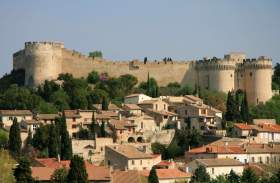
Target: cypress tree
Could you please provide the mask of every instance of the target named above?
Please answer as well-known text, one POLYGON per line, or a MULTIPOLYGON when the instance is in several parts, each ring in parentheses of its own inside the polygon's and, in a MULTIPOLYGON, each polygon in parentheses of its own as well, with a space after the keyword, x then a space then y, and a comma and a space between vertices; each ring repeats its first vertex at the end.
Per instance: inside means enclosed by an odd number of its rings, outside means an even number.
POLYGON ((235 103, 234 99, 232 95, 232 92, 229 91, 227 97, 226 112, 225 116, 227 121, 233 121, 234 119, 234 115, 235 103))
POLYGON ((102 109, 103 110, 108 110, 108 104, 109 106, 108 99, 104 96, 102 100, 102 107, 101 105, 102 109))
POLYGON ((236 92, 235 94, 234 109, 234 119, 235 121, 239 121, 240 119, 240 92, 236 92))
POLYGON ((103 120, 101 124, 101 129, 100 134, 101 132, 101 137, 105 137, 106 135, 105 127, 105 123, 103 120))
POLYGON ((85 164, 83 158, 78 156, 79 155, 74 155, 71 160, 70 167, 67 178, 67 182, 70 183, 87 183, 88 181, 87 182, 88 175, 86 171, 85 164))
POLYGON ((17 157, 19 157, 21 153, 21 145, 22 143, 20 135, 20 129, 19 125, 17 121, 17 118, 14 118, 13 123, 10 129, 9 138, 9 149, 12 154, 17 157))
POLYGON ((70 160, 72 156, 72 146, 71 137, 70 139, 69 134, 67 130, 66 121, 64 115, 61 119, 60 130, 60 136, 61 152, 61 159, 64 160, 70 160))
POLYGON ((151 169, 148 177, 148 182, 151 183, 159 183, 158 177, 156 172, 156 168, 155 167, 151 167, 153 168, 151 169))
POLYGON ((95 118, 95 112, 93 111, 92 117, 92 121, 89 127, 90 133, 90 135, 91 139, 95 140, 95 123, 96 125, 95 118))
POLYGON ((28 135, 26 141, 25 142, 25 146, 32 145, 32 133, 30 129, 28 131, 28 135))
POLYGON ((241 110, 240 115, 241 115, 241 119, 246 122, 249 122, 249 110, 247 98, 246 92, 245 91, 241 106, 241 110))
POLYGON ((49 130, 49 135, 48 150, 49 158, 56 158, 58 154, 59 150, 59 143, 57 131, 54 124, 51 124, 49 130))
POLYGON ((16 180, 17 183, 30 183, 34 182, 33 177, 32 179, 31 172, 30 163, 26 158, 22 158, 17 166, 14 170, 14 176, 16 180))

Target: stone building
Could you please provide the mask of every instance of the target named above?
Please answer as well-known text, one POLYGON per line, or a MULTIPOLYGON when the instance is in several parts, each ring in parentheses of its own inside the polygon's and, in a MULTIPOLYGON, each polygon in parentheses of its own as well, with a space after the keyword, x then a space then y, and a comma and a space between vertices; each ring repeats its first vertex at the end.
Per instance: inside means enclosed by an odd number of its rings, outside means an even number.
POLYGON ((58 75, 62 73, 70 73, 75 77, 86 77, 93 69, 101 73, 106 73, 110 76, 116 77, 125 74, 130 74, 136 76, 139 82, 147 80, 148 72, 151 77, 155 78, 160 86, 164 86, 171 82, 177 82, 182 85, 187 84, 204 88, 225 92, 241 89, 247 92, 248 101, 252 104, 257 104, 261 102, 265 102, 271 98, 272 94, 271 86, 272 66, 272 62, 269 58, 262 56, 256 59, 248 59, 244 53, 232 53, 225 55, 222 59, 214 57, 211 59, 206 58, 198 61, 179 61, 166 62, 160 61, 144 63, 136 60, 132 61, 111 61, 98 58, 90 58, 81 54, 81 53, 64 48, 64 44, 59 42, 26 42, 24 49, 13 54, 13 70, 25 69, 25 84, 31 86, 35 86, 42 83, 45 80, 50 80, 57 79, 58 75))

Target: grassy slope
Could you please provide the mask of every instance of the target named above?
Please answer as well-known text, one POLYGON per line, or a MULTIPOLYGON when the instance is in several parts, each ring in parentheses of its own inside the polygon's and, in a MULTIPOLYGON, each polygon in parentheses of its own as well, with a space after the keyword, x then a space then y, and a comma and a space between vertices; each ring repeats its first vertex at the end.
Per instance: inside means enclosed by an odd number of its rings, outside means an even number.
POLYGON ((11 183, 15 182, 15 180, 13 174, 13 168, 15 167, 15 163, 16 163, 14 159, 9 155, 8 151, 0 149, 0 178, 0 182, 11 183))

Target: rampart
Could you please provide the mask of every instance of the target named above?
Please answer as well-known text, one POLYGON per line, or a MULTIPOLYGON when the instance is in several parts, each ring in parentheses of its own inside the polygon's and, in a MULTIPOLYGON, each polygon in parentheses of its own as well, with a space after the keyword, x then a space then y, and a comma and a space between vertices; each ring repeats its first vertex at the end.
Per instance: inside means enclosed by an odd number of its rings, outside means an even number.
POLYGON ((210 59, 205 58, 198 61, 149 61, 145 64, 141 61, 137 60, 127 61, 114 61, 97 58, 90 58, 78 52, 64 48, 63 42, 27 42, 24 49, 17 52, 13 55, 13 69, 25 69, 25 81, 26 85, 33 86, 39 85, 46 80, 55 80, 60 73, 70 73, 75 77, 86 77, 91 71, 95 70, 101 73, 107 73, 112 77, 117 77, 124 74, 131 74, 138 78, 139 82, 147 80, 148 72, 151 77, 155 78, 160 86, 164 86, 171 82, 177 82, 183 85, 187 84, 204 88, 225 92, 239 89, 246 90, 249 102, 254 104, 266 101, 272 97, 271 86, 272 64, 271 59, 264 57, 260 57, 257 59, 247 59, 245 53, 231 53, 226 55, 222 59, 214 57, 210 59))

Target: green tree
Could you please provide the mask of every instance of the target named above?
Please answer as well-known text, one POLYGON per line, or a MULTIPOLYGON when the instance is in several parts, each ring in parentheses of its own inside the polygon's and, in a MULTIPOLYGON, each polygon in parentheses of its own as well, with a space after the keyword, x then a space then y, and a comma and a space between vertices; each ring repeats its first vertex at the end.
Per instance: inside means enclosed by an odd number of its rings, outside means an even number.
POLYGON ((99 58, 103 58, 103 55, 101 51, 93 51, 89 53, 89 57, 96 58, 96 57, 99 58))
POLYGON ((49 135, 48 136, 49 132, 49 125, 43 125, 36 129, 36 131, 34 135, 33 136, 32 143, 33 147, 37 148, 38 150, 42 151, 48 147, 49 135))
POLYGON ((106 135, 105 127, 105 123, 106 122, 102 121, 100 129, 101 137, 105 137, 106 135))
POLYGON ((280 169, 278 169, 278 171, 272 176, 271 177, 269 181, 269 183, 279 183, 280 181, 280 169))
POLYGON ((28 131, 28 135, 25 141, 25 147, 30 146, 28 145, 32 145, 32 133, 30 128, 28 131))
POLYGON ((50 97, 52 94, 60 89, 60 86, 53 81, 45 80, 45 82, 39 86, 38 87, 38 93, 41 97, 47 101, 50 101, 50 97))
POLYGON ((157 142, 151 144, 152 152, 155 154, 161 154, 162 158, 163 159, 167 159, 167 150, 166 146, 157 142))
POLYGON ((92 117, 92 121, 89 127, 90 135, 91 139, 95 140, 95 139, 96 129, 95 131, 96 127, 95 129, 96 122, 95 115, 95 111, 93 111, 92 117))
POLYGON ((8 146, 8 141, 9 139, 8 138, 9 136, 7 132, 2 129, 0 129, 0 149, 5 148, 9 147, 8 146))
POLYGON ((249 108, 247 98, 246 92, 245 91, 244 95, 241 105, 240 115, 242 120, 246 122, 249 122, 249 114, 250 116, 249 112, 249 108))
POLYGON ((77 134, 78 138, 82 140, 86 140, 90 139, 90 135, 91 137, 89 130, 85 129, 81 127, 80 126, 78 133, 77 134))
POLYGON ((12 70, 10 74, 5 74, 0 80, 0 92, 2 92, 8 89, 11 85, 16 84, 18 86, 23 86, 25 82, 25 71, 22 69, 18 69, 20 70, 12 70))
POLYGON ((60 169, 56 169, 52 175, 51 177, 51 181, 49 182, 54 183, 67 183, 67 179, 68 171, 64 168, 58 168, 60 169))
POLYGON ((178 95, 190 95, 194 93, 194 89, 189 85, 187 84, 185 85, 181 88, 180 89, 178 92, 178 95))
POLYGON ((0 129, 3 129, 4 127, 4 125, 3 120, 1 115, 0 118, 0 129))
POLYGON ((102 102, 102 110, 108 110, 109 102, 107 98, 108 97, 103 97, 102 102))
POLYGON ((226 108, 226 112, 225 116, 227 121, 234 121, 235 115, 235 107, 236 109, 234 98, 232 94, 233 93, 229 91, 228 93, 227 100, 226 108))
POLYGON ((191 181, 189 182, 194 183, 209 183, 210 181, 210 176, 206 171, 205 167, 201 166, 199 166, 195 171, 191 178, 191 181))
POLYGON ((232 169, 228 175, 227 174, 227 179, 229 183, 240 183, 240 178, 232 169))
POLYGON ((9 149, 12 154, 17 157, 19 157, 21 153, 21 143, 22 145, 20 134, 20 127, 17 121, 17 118, 14 118, 13 123, 10 129, 9 138, 9 149))
POLYGON ((211 183, 228 183, 227 179, 224 177, 226 176, 220 175, 215 178, 216 179, 211 180, 211 183))
POLYGON ((95 84, 99 81, 99 76, 98 72, 94 71, 93 70, 90 74, 89 72, 87 79, 88 83, 95 84))
POLYGON ((50 95, 50 102, 60 111, 62 111, 66 109, 70 109, 69 102, 70 104, 70 99, 66 92, 62 89, 60 89, 54 92, 50 95))
POLYGON ((67 129, 65 117, 64 116, 60 118, 60 126, 59 124, 60 131, 61 153, 61 159, 64 160, 70 160, 72 156, 72 142, 68 132, 67 129))
POLYGON ((272 89, 279 89, 280 85, 280 64, 278 63, 277 62, 274 68, 274 72, 272 78, 272 82, 273 86, 272 84, 272 89))
POLYGON ((21 158, 18 165, 17 166, 14 170, 14 176, 16 180, 17 183, 33 183, 34 181, 31 175, 31 173, 30 162, 25 158, 21 158))
POLYGON ((159 183, 159 180, 157 175, 156 168, 155 169, 154 165, 150 171, 148 178, 148 182, 151 183, 159 183))
POLYGON ((251 168, 248 168, 244 169, 244 170, 241 177, 241 183, 254 183, 258 182, 258 178, 254 172, 251 168))
POLYGON ((85 165, 83 158, 78 156, 79 155, 74 155, 71 160, 70 167, 67 178, 67 182, 70 183, 87 183, 88 181, 87 182, 88 175, 86 170, 85 165))
POLYGON ((49 158, 57 158, 60 148, 59 147, 59 139, 56 128, 54 124, 51 124, 49 128, 49 133, 48 148, 48 152, 49 158))

